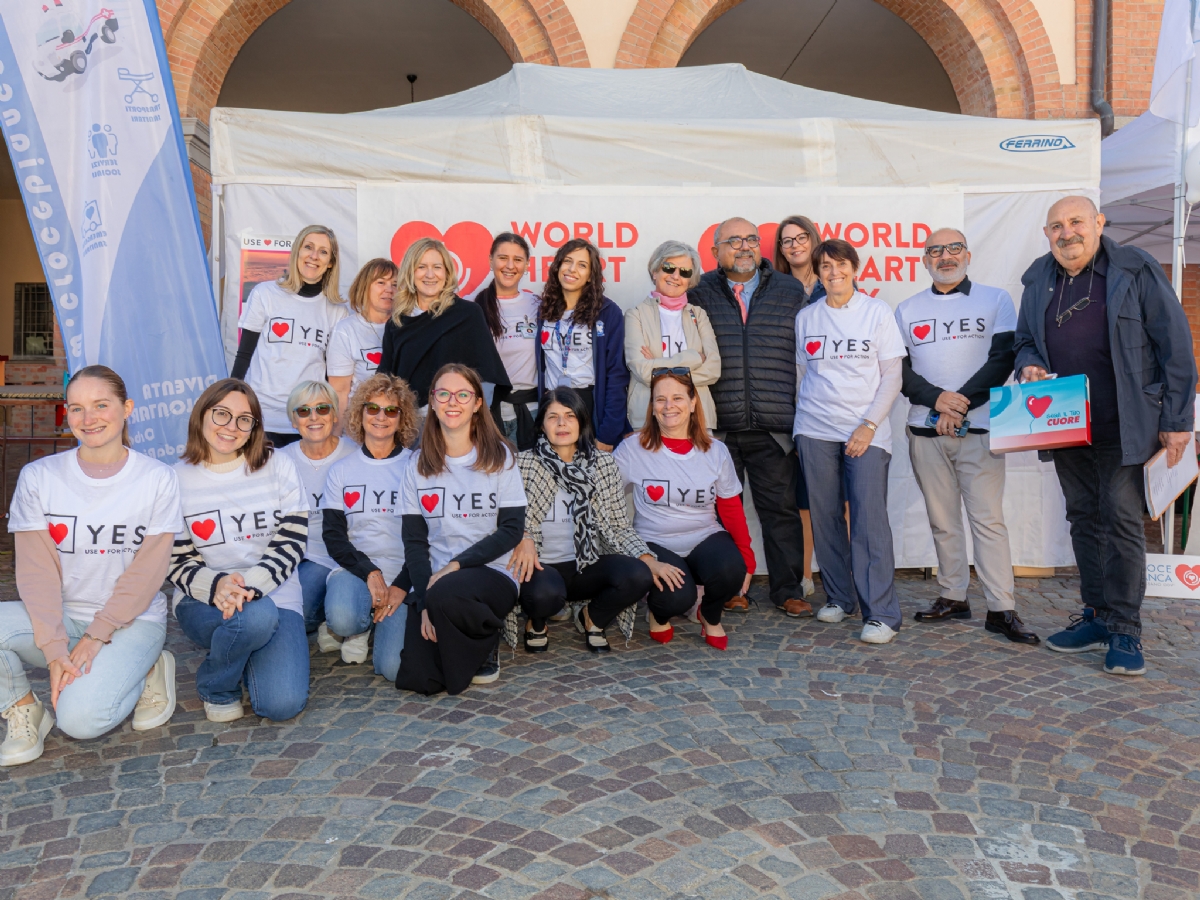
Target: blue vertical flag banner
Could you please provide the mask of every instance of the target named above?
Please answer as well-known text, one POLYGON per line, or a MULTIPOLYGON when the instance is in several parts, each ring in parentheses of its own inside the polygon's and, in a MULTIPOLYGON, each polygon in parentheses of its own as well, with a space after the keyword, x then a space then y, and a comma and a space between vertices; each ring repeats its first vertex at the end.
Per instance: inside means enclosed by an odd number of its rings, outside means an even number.
POLYGON ((189 413, 202 389, 227 373, 201 230, 169 65, 154 0, 4 0, 0 5, 0 120, 52 296, 70 371, 101 362, 122 375, 136 404, 130 427, 135 449, 168 460, 183 453, 189 413))

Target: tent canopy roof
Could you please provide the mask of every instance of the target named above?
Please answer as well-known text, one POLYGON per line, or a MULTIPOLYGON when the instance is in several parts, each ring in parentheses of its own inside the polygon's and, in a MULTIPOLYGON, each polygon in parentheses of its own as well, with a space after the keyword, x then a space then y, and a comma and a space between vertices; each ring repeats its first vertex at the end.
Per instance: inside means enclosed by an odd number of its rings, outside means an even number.
POLYGON ((1096 120, 1046 122, 994 119, 921 110, 819 91, 749 72, 741 65, 629 70, 579 69, 519 64, 503 77, 458 94, 388 109, 340 115, 217 108, 211 117, 213 177, 215 182, 298 183, 376 181, 446 181, 489 183, 858 187, 949 185, 1006 190, 1068 186, 1095 187, 1099 180, 1099 129, 1096 120), (1018 136, 1035 139, 1033 143, 1001 145, 1018 136))

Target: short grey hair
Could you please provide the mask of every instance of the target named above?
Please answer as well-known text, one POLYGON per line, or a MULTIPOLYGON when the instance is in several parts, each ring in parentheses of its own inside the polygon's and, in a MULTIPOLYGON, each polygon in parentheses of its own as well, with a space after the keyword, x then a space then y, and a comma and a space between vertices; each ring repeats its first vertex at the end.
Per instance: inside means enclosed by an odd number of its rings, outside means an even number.
POLYGON ((955 227, 949 226, 941 226, 931 231, 929 236, 923 244, 923 248, 928 246, 929 241, 932 237, 932 235, 944 230, 956 233, 960 236, 965 247, 969 248, 969 244, 965 233, 961 230, 955 227))
POLYGON ((698 251, 684 242, 669 240, 659 245, 653 252, 648 265, 648 271, 652 281, 661 269, 664 263, 669 259, 681 256, 688 256, 691 261, 693 272, 688 284, 689 289, 694 288, 699 284, 702 271, 702 266, 698 251))
POLYGON ((333 407, 334 419, 340 418, 339 404, 336 393, 330 384, 324 381, 307 380, 301 382, 291 391, 286 404, 286 412, 289 420, 294 425, 298 424, 294 414, 297 407, 322 402, 328 403, 333 407))

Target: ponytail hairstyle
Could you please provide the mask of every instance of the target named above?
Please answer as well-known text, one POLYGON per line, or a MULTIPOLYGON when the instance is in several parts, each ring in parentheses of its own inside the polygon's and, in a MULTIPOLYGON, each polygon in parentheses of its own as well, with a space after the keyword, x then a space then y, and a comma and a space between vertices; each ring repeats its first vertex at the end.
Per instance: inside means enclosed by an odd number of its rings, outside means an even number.
POLYGON ((476 460, 472 467, 476 471, 493 474, 503 471, 515 455, 515 447, 501 434, 485 401, 481 379, 473 368, 461 364, 451 363, 440 368, 434 376, 429 394, 429 407, 426 415, 417 462, 417 472, 426 478, 446 471, 446 445, 441 423, 434 408, 435 401, 433 395, 443 377, 450 374, 457 374, 468 382, 480 406, 472 414, 470 425, 470 438, 476 453, 476 460))
POLYGON ((187 443, 181 461, 198 466, 210 460, 210 447, 203 434, 204 417, 228 395, 235 392, 242 393, 245 397, 255 422, 248 439, 239 452, 244 458, 247 470, 252 473, 264 467, 270 459, 274 448, 270 441, 266 439, 260 403, 253 389, 246 383, 238 379, 228 378, 217 381, 208 387, 196 401, 189 419, 187 443))
POLYGON ((558 277, 560 268, 567 255, 577 250, 584 249, 588 252, 590 264, 589 278, 583 289, 574 312, 572 322, 591 329, 598 319, 604 299, 603 265, 597 248, 590 242, 580 237, 566 242, 557 252, 548 272, 538 315, 543 321, 552 322, 560 321, 566 311, 566 305, 561 284, 558 277))
POLYGON ((299 271, 299 256, 306 238, 314 234, 320 234, 328 239, 330 246, 330 263, 323 275, 320 284, 321 292, 329 303, 340 304, 346 301, 339 295, 339 252, 338 241, 333 230, 325 226, 315 224, 304 227, 293 241, 286 273, 277 280, 278 284, 290 293, 297 294, 305 283, 299 271))
MULTIPOLYGON (((485 320, 494 339, 498 339, 503 334, 503 324, 501 318, 497 292, 494 279, 475 297, 475 301, 483 311, 485 320)), ((519 246, 528 260, 532 252, 526 239, 519 235, 511 232, 503 232, 495 237, 489 251, 489 259, 494 257, 499 247, 504 244, 509 243, 519 246)))
MULTIPOLYGON (((127 388, 122 378, 112 369, 106 366, 97 364, 84 367, 80 369, 69 379, 64 396, 69 399, 70 388, 78 381, 85 378, 91 378, 104 382, 113 392, 122 407, 128 400, 127 388)), ((128 417, 123 424, 121 440, 123 445, 128 448, 132 447, 128 425, 128 417)))
MULTIPOLYGON (((654 389, 663 380, 672 380, 685 388, 690 399, 697 400, 697 391, 690 374, 663 371, 651 377, 650 394, 645 423, 640 432, 639 441, 644 450, 657 451, 663 446, 663 436, 658 422, 654 414, 654 389)), ((706 453, 712 445, 712 439, 707 430, 703 408, 698 401, 689 419, 688 438, 696 448, 706 453)))

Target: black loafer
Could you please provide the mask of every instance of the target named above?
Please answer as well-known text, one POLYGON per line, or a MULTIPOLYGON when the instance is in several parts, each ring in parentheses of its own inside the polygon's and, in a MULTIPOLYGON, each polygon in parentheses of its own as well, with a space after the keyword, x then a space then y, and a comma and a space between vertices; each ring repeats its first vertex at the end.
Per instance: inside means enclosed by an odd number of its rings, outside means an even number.
POLYGON ((915 613, 914 620, 921 622, 938 622, 953 619, 970 619, 972 614, 969 603, 965 601, 954 601, 944 598, 937 598, 928 609, 915 613))
POLYGON ((592 653, 608 653, 611 649, 603 629, 590 629, 586 628, 584 617, 584 608, 580 607, 576 615, 576 627, 583 634, 585 647, 592 653))
POLYGON ((524 648, 527 653, 540 653, 547 652, 548 648, 548 628, 540 632, 525 630, 523 633, 524 648))
POLYGON ((992 612, 988 611, 984 627, 987 631, 1004 635, 1010 641, 1023 644, 1040 644, 1040 638, 1023 623, 1018 614, 1014 611, 992 612))

